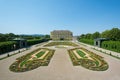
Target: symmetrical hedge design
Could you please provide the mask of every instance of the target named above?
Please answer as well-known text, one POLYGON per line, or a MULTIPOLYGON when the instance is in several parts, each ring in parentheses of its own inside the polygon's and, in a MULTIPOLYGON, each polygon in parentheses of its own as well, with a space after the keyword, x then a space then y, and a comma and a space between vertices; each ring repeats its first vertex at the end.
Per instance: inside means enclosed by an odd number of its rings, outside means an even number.
POLYGON ((72 42, 51 42, 43 46, 54 46, 61 45, 74 46, 78 46, 78 45, 72 42))
POLYGON ((54 53, 54 50, 48 49, 47 48, 41 48, 34 51, 33 52, 27 54, 16 59, 16 61, 9 68, 10 70, 14 72, 25 72, 25 71, 28 71, 39 67, 39 66, 48 66, 49 63, 52 56, 53 56, 54 53), (46 51, 47 53, 46 55, 44 55, 46 51), (43 57, 41 60, 40 57, 43 57), (40 51, 42 49, 42 51, 40 51), (43 55, 45 56, 43 57, 43 55), (36 54, 36 53, 38 53, 36 54), (43 53, 44 52, 44 53, 43 53))
POLYGON ((104 71, 108 69, 108 65, 107 62, 103 59, 104 58, 92 52, 87 50, 88 49, 80 48, 75 48, 73 49, 68 50, 69 54, 70 57, 74 66, 76 66, 80 65, 88 69, 96 71, 104 71), (78 58, 78 56, 75 55, 75 51, 77 55, 78 53, 79 57, 81 57, 82 58, 78 58))

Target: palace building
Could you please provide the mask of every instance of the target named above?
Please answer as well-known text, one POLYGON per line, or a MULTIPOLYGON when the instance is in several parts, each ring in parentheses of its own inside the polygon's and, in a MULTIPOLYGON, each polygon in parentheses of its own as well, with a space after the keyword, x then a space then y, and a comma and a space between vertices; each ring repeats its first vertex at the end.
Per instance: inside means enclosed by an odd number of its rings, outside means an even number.
POLYGON ((52 39, 53 40, 72 40, 73 36, 72 32, 68 30, 55 30, 51 32, 50 36, 52 39))

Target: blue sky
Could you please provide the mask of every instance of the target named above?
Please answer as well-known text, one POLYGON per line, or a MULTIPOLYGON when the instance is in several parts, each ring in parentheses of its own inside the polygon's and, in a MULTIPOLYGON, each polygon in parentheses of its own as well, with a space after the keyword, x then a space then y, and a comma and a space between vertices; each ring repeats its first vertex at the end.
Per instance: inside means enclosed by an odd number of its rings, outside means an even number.
POLYGON ((68 30, 72 31, 74 35, 78 35, 88 33, 93 33, 97 31, 101 32, 107 29, 111 29, 114 27, 120 28, 120 0, 0 0, 0 33, 12 33, 10 32, 17 34, 48 34, 53 30, 68 30))

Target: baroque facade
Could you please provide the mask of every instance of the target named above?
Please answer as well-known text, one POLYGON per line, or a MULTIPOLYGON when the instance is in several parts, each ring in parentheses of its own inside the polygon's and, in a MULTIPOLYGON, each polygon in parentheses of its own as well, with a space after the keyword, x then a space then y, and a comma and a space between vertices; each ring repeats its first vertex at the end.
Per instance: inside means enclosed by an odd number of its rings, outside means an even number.
POLYGON ((52 39, 53 40, 72 40, 73 36, 72 32, 68 30, 55 30, 51 32, 50 36, 52 39))

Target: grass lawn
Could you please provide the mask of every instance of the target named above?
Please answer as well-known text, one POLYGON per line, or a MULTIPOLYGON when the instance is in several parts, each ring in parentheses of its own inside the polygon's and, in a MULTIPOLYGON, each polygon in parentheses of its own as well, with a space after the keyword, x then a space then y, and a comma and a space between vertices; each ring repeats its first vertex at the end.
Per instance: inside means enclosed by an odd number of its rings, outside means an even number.
POLYGON ((28 59, 24 60, 22 63, 21 61, 20 67, 21 67, 26 63, 28 59))
POLYGON ((41 57, 45 52, 46 51, 43 51, 39 52, 37 55, 36 53, 37 58, 41 57))
POLYGON ((80 56, 84 58, 86 54, 83 52, 79 50, 77 50, 77 52, 80 56))
MULTIPOLYGON (((42 51, 37 54, 36 55, 37 58, 41 57, 45 52, 46 51, 42 51)), ((28 59, 24 59, 26 60, 22 61, 20 65, 22 67, 25 63, 26 65, 26 63, 28 59)))
POLYGON ((97 66, 99 66, 100 63, 99 63, 98 59, 94 58, 96 57, 91 57, 93 58, 96 65, 97 66))
POLYGON ((96 62, 96 66, 98 66, 100 64, 96 59, 95 64, 96 62))

